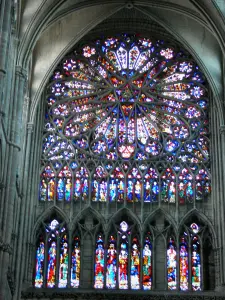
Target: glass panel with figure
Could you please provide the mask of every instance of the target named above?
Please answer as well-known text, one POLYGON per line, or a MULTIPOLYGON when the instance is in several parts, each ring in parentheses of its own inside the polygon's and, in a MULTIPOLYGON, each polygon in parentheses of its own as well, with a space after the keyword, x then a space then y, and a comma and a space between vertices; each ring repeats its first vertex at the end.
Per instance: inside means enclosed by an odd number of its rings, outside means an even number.
POLYGON ((143 289, 146 290, 151 290, 152 286, 152 245, 149 237, 148 235, 145 239, 143 249, 143 289))
POLYGON ((44 260, 45 250, 45 246, 42 235, 39 239, 39 241, 36 250, 36 258, 35 275, 35 287, 40 288, 42 288, 44 283, 44 260))
POLYGON ((51 288, 55 287, 56 281, 56 254, 57 250, 56 241, 54 238, 49 238, 48 245, 49 245, 48 250, 48 255, 47 272, 47 287, 51 288))
POLYGON ((110 289, 112 289, 116 288, 116 283, 117 265, 117 258, 116 241, 114 236, 112 234, 109 239, 108 247, 107 252, 107 256, 106 275, 106 287, 110 289))
POLYGON ((134 237, 132 241, 131 252, 131 269, 130 273, 131 289, 140 289, 140 247, 139 243, 138 238, 134 237))
POLYGON ((60 255, 59 272, 59 282, 58 284, 59 288, 63 288, 67 287, 68 269, 68 239, 66 234, 62 236, 60 243, 60 255))
POLYGON ((78 288, 80 283, 80 246, 80 240, 78 236, 75 236, 73 242, 72 254, 70 255, 72 256, 71 263, 71 287, 76 288, 78 288))
POLYGON ((174 241, 171 237, 169 240, 169 242, 167 248, 167 274, 168 290, 175 290, 176 288, 177 281, 176 277, 177 265, 176 258, 177 260, 176 246, 174 241))
POLYGON ((181 238, 180 245, 180 290, 185 291, 189 290, 188 289, 188 285, 189 273, 188 268, 189 270, 188 252, 188 244, 186 239, 184 236, 181 238))
POLYGON ((98 235, 96 244, 95 257, 94 282, 94 287, 97 288, 102 289, 104 286, 104 245, 102 237, 102 235, 98 235))
POLYGON ((201 289, 201 260, 200 249, 200 245, 199 238, 196 236, 195 235, 192 239, 191 259, 192 275, 192 290, 195 291, 200 291, 201 289))
POLYGON ((128 289, 128 240, 126 235, 122 235, 121 240, 119 256, 118 273, 118 281, 119 289, 128 289))

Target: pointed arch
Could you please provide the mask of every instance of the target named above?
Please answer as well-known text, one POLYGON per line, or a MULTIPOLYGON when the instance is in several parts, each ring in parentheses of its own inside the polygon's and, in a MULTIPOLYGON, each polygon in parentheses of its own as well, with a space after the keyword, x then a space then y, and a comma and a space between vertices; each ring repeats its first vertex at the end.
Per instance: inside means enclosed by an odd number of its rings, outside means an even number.
POLYGON ((183 225, 185 225, 188 221, 192 219, 192 218, 195 219, 195 218, 200 220, 205 226, 207 226, 212 237, 213 245, 214 248, 217 248, 218 246, 218 242, 215 231, 211 222, 207 216, 201 212, 194 208, 192 210, 188 211, 185 215, 181 220, 179 224, 178 232, 180 232, 183 225))
POLYGON ((33 237, 35 240, 35 236, 38 231, 40 226, 41 226, 42 222, 44 222, 47 218, 51 218, 55 213, 55 215, 60 217, 66 224, 69 224, 69 219, 66 213, 59 207, 55 205, 48 208, 44 211, 43 212, 37 219, 36 223, 34 224, 33 231, 33 237))

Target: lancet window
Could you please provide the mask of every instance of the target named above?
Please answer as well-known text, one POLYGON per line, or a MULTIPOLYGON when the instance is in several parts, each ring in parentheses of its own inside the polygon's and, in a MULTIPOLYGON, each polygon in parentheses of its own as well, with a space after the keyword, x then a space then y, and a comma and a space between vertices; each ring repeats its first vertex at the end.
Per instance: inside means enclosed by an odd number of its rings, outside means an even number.
MULTIPOLYGON (((154 280, 157 266, 153 264, 156 251, 163 251, 155 248, 155 233, 148 231, 142 235, 138 232, 136 225, 123 220, 119 223, 117 222, 109 233, 108 238, 102 231, 95 235, 95 245, 91 251, 94 263, 93 270, 93 287, 96 289, 108 289, 155 290, 155 285, 154 280)), ((37 288, 57 288, 80 288, 80 282, 82 263, 82 239, 77 231, 69 237, 65 223, 55 218, 50 221, 43 223, 43 228, 37 237, 34 279, 34 286, 37 288)), ((184 225, 179 236, 174 235, 170 230, 167 234, 167 244, 165 248, 164 255, 166 261, 167 287, 168 290, 193 291, 201 291, 203 288, 203 239, 205 226, 195 223, 189 223, 189 226, 184 225)))

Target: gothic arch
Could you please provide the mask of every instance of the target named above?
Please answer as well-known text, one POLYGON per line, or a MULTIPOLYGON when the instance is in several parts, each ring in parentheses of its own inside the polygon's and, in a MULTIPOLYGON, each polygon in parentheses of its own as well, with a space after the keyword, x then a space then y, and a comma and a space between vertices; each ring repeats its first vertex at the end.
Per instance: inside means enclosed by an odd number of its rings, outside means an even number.
POLYGON ((183 225, 192 219, 199 219, 209 230, 209 232, 212 238, 213 244, 213 248, 217 248, 218 246, 217 247, 218 242, 214 228, 211 222, 207 217, 206 215, 194 208, 188 212, 187 213, 181 220, 178 229, 178 231, 179 233, 183 225))
POLYGON ((133 212, 127 208, 122 208, 120 209, 110 217, 110 222, 109 220, 108 228, 110 228, 113 222, 114 223, 116 221, 122 221, 123 217, 127 217, 131 219, 135 225, 136 223, 141 233, 141 224, 139 219, 138 216, 135 215, 134 212, 133 212))
POLYGON ((97 219, 100 225, 105 226, 105 221, 104 216, 100 214, 97 210, 91 207, 86 207, 72 217, 72 219, 70 223, 70 227, 73 231, 75 224, 76 224, 82 219, 84 219, 88 217, 88 216, 92 216, 96 218, 96 221, 97 219))
POLYGON ((173 230, 177 233, 177 225, 175 221, 171 215, 162 208, 159 208, 154 211, 148 216, 146 218, 144 221, 143 226, 144 228, 148 226, 152 221, 156 220, 158 214, 158 216, 163 216, 168 223, 172 226, 173 230))
MULTIPOLYGON (((159 23, 168 30, 177 38, 177 40, 182 41, 182 43, 196 59, 196 60, 202 67, 209 81, 214 93, 215 99, 219 108, 220 108, 220 97, 221 93, 220 78, 221 76, 219 60, 212 62, 208 58, 203 56, 207 53, 204 51, 199 53, 198 49, 201 49, 196 42, 201 40, 202 32, 204 32, 203 26, 201 30, 198 23, 195 21, 197 25, 195 25, 199 30, 199 31, 192 31, 192 35, 195 32, 199 34, 199 37, 196 36, 196 40, 191 39, 190 36, 188 38, 188 32, 177 32, 178 29, 183 27, 176 26, 176 30, 171 23, 171 25, 168 24, 168 20, 166 21, 160 19, 153 16, 148 10, 135 6, 135 9, 139 10, 142 14, 146 15, 152 19, 159 23), (187 40, 183 39, 187 36, 187 40), (192 48, 191 45, 195 47, 196 48, 192 48)), ((40 95, 54 67, 60 60, 63 56, 83 35, 87 33, 87 31, 71 41, 67 41, 64 46, 64 50, 60 49, 50 66, 50 58, 48 61, 48 71, 46 68, 46 74, 37 74, 33 76, 32 90, 32 104, 30 118, 30 122, 33 122, 35 114, 37 104, 40 98, 40 95)), ((40 38, 35 47, 34 53, 36 53, 34 63, 34 73, 40 69, 38 66, 40 64, 44 65, 38 57, 38 52, 44 50, 45 39, 44 35, 47 35, 50 28, 48 28, 40 38)), ((208 30, 208 35, 206 41, 208 44, 204 47, 209 49, 209 53, 206 54, 212 59, 215 55, 215 48, 218 52, 218 56, 220 56, 220 50, 217 46, 213 36, 208 30), (210 49, 211 45, 213 45, 213 49, 210 49), (213 55, 209 55, 212 51, 213 55)), ((96 23, 93 27, 94 27, 104 19, 108 17, 112 12, 108 16, 103 18, 96 23)), ((182 24, 182 18, 170 18, 170 19, 179 20, 182 24)), ((223 123, 223 116, 224 115, 220 114, 221 123, 223 123)), ((218 109, 218 113, 222 112, 223 109, 218 109)), ((165 19, 168 14, 162 14, 165 19)), ((154 10, 158 10, 154 6, 154 10)), ((51 25, 51 29, 55 26, 51 25)), ((191 25, 191 18, 189 22, 191 25)), ((114 8, 117 10, 119 8, 114 8)), ((86 30, 84 29, 82 32, 86 30)))
POLYGON ((56 206, 52 206, 52 207, 47 208, 37 219, 33 227, 33 238, 35 238, 36 233, 41 225, 46 219, 51 217, 51 216, 55 214, 60 216, 63 222, 64 221, 67 225, 69 224, 69 220, 67 215, 60 207, 56 206))

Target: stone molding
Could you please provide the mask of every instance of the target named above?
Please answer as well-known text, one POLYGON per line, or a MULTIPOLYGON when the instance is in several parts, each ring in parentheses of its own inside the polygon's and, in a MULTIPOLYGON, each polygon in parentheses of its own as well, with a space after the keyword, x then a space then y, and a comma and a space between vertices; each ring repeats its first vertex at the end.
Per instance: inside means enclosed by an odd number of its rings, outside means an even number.
POLYGON ((27 124, 27 131, 28 133, 32 133, 34 129, 34 124, 30 122, 28 123, 27 124))
POLYGON ((219 129, 221 135, 224 135, 225 133, 225 125, 221 125, 219 129))
POLYGON ((23 77, 25 79, 27 79, 27 70, 22 67, 18 65, 17 65, 15 70, 16 74, 17 75, 23 77))
POLYGON ((10 244, 8 244, 4 243, 1 239, 0 242, 0 251, 6 252, 10 254, 14 253, 13 252, 13 250, 10 244))
POLYGON ((84 300, 88 299, 105 300, 116 300, 114 299, 121 300, 225 300, 225 295, 213 292, 203 292, 193 293, 195 292, 181 293, 160 292, 142 291, 139 292, 135 291, 111 291, 113 290, 107 291, 95 292, 94 290, 87 292, 81 290, 79 291, 74 291, 74 292, 70 290, 66 291, 57 291, 57 288, 54 292, 52 289, 48 291, 43 291, 37 290, 33 288, 32 290, 26 292, 22 292, 21 299, 69 299, 84 300))

